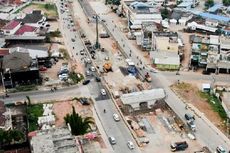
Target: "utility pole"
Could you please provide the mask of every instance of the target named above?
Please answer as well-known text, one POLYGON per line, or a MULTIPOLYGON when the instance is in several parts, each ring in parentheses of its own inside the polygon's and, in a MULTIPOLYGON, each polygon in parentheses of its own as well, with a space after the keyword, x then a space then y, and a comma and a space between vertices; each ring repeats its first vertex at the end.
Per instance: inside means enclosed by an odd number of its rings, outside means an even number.
POLYGON ((100 48, 99 40, 98 27, 98 15, 96 15, 96 39, 95 48, 98 49, 100 48))

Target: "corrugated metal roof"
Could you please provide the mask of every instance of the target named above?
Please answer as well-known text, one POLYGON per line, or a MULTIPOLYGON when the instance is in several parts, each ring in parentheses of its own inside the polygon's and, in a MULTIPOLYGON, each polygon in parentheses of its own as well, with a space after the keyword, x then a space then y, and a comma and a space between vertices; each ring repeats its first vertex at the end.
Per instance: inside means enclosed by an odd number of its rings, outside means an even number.
POLYGON ((123 104, 130 104, 128 105, 136 104, 141 102, 145 102, 161 99, 165 97, 165 93, 163 89, 161 88, 157 89, 145 90, 142 91, 129 93, 127 94, 123 94, 120 98, 123 104))
POLYGON ((207 11, 213 13, 215 12, 223 6, 222 4, 215 4, 215 5, 208 9, 207 11))
POLYGON ((198 15, 204 18, 207 18, 216 20, 224 22, 229 22, 230 20, 230 18, 228 17, 217 15, 209 13, 207 13, 203 12, 205 13, 201 13, 198 15))

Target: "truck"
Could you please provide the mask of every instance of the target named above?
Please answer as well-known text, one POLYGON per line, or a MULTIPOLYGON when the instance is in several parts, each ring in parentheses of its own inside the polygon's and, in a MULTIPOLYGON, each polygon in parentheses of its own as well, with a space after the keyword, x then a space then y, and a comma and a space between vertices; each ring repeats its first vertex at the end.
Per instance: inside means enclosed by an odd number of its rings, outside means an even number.
POLYGON ((102 31, 101 29, 100 35, 99 33, 100 38, 109 38, 110 37, 107 31, 103 29, 102 31))
POLYGON ((182 151, 188 148, 188 145, 186 141, 182 141, 184 142, 176 142, 171 144, 170 147, 172 152, 178 151, 182 151))

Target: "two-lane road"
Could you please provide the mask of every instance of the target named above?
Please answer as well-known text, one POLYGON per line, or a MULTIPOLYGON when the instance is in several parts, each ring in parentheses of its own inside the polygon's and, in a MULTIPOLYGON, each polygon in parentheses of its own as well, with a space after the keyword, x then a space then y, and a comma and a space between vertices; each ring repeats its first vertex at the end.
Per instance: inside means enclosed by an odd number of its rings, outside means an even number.
MULTIPOLYGON (((204 145, 208 146, 210 149, 215 150, 215 148, 219 145, 221 145, 228 150, 230 149, 230 140, 219 130, 210 122, 206 120, 198 118, 196 122, 197 130, 196 135, 198 140, 204 145)), ((153 80, 152 82, 152 86, 155 87, 160 87, 164 89, 165 89, 167 95, 166 102, 177 114, 182 119, 184 119, 184 115, 188 110, 185 109, 185 105, 175 94, 169 87, 172 83, 172 80, 169 79, 167 75, 171 75, 163 72, 158 72, 160 73, 150 73, 153 80)), ((139 56, 139 51, 132 46, 125 36, 115 24, 112 20, 109 15, 105 15, 101 17, 106 21, 105 25, 114 38, 120 45, 124 53, 128 56, 129 56, 131 49, 132 56, 130 57, 136 65, 139 63, 140 58, 144 64, 144 57, 139 56)), ((207 77, 203 78, 200 78, 204 76, 189 76, 189 74, 188 73, 187 78, 187 79, 195 79, 193 78, 201 79, 207 79, 207 77)), ((183 80, 183 73, 182 75, 176 76, 175 80, 178 80, 177 77, 182 79, 183 80)), ((147 69, 143 70, 142 71, 142 75, 146 74, 147 69)), ((224 82, 228 78, 222 78, 218 76, 218 80, 219 79, 221 78, 224 82)), ((174 75, 172 73, 171 76, 174 75)), ((186 78, 187 77, 184 77, 185 80, 186 78)))

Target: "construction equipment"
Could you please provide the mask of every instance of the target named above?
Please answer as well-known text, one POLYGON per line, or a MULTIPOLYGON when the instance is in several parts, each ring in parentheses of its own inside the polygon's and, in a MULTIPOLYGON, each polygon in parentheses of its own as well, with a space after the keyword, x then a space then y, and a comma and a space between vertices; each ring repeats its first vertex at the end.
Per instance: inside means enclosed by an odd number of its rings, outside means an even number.
POLYGON ((145 79, 147 82, 151 82, 152 80, 148 72, 145 74, 145 79))
POLYGON ((106 62, 103 66, 103 67, 104 72, 108 73, 106 72, 112 71, 112 64, 110 62, 106 62))

